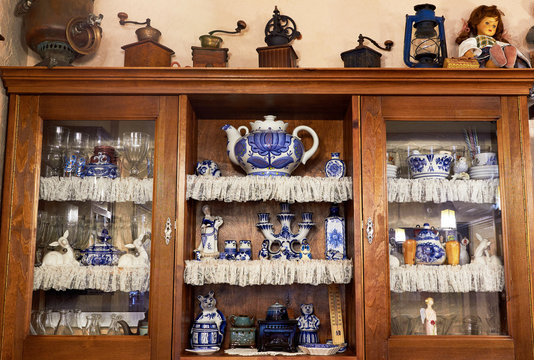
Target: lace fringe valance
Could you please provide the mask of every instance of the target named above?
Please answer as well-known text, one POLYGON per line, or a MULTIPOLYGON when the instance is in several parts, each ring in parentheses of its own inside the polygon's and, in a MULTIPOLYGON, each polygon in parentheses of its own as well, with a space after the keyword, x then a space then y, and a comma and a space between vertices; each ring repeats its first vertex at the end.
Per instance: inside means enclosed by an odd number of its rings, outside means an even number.
POLYGON ((137 291, 145 292, 149 290, 150 272, 149 266, 126 268, 121 268, 114 266, 40 266, 34 268, 34 290, 50 290, 48 289, 61 290, 74 289, 78 290, 93 289, 107 292, 122 291, 124 292, 137 291))
POLYGON ((458 201, 474 203, 496 203, 498 195, 499 179, 487 180, 455 180, 455 181, 443 179, 412 179, 390 178, 387 183, 388 187, 388 201, 400 203, 411 202, 426 202, 443 203, 449 201, 458 201))
POLYGON ((187 175, 187 199, 191 199, 203 201, 210 201, 215 200, 227 202, 264 201, 272 200, 291 203, 298 202, 334 202, 339 203, 352 199, 352 178, 346 177, 339 179, 334 178, 314 177, 305 176, 275 177, 248 176, 242 177, 234 176, 217 178, 204 176, 187 175))
POLYGON ((489 265, 481 264, 467 264, 462 266, 441 265, 437 266, 413 265, 404 265, 390 269, 390 290, 393 292, 419 292, 423 291, 445 293, 472 292, 499 292, 503 290, 505 283, 503 266, 494 264, 489 265))
POLYGON ((305 353, 301 351, 296 352, 292 353, 280 351, 264 351, 260 352, 256 349, 242 348, 235 348, 231 349, 227 349, 223 351, 227 355, 250 356, 269 356, 273 357, 280 356, 292 356, 305 355, 305 353))
POLYGON ((40 199, 50 201, 91 201, 122 202, 133 201, 134 203, 141 204, 152 201, 153 195, 153 179, 120 178, 114 179, 90 177, 83 178, 75 177, 41 177, 40 182, 40 199))
POLYGON ((202 261, 192 260, 186 260, 186 265, 184 273, 184 280, 186 284, 199 286, 210 284, 226 284, 243 286, 260 285, 276 285, 307 284, 315 285, 336 283, 341 284, 349 283, 352 278, 353 269, 351 260, 312 260, 302 261, 280 260, 264 260, 236 261, 209 259, 203 259, 202 261))

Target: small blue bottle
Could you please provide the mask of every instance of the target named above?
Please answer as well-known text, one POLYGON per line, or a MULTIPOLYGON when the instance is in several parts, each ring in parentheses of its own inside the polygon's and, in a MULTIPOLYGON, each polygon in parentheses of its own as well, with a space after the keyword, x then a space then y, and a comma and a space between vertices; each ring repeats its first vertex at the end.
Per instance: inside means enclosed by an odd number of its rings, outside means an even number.
POLYGON ((338 204, 333 204, 330 208, 330 214, 325 220, 325 239, 326 243, 325 252, 325 256, 326 260, 342 260, 346 259, 345 221, 345 219, 339 215, 339 208, 338 204))

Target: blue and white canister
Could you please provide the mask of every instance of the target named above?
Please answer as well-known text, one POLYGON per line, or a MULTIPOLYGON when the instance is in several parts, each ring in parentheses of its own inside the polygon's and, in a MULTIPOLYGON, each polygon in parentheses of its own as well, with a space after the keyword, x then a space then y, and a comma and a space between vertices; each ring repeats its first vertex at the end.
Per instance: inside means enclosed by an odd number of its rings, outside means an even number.
POLYGON ((240 259, 243 260, 250 260, 252 257, 252 253, 251 240, 240 240, 239 242, 239 246, 238 255, 240 255, 240 259))
POLYGON ((237 254, 237 241, 235 240, 226 240, 225 242, 224 251, 227 260, 234 260, 237 254))
POLYGON ((328 260, 341 260, 346 259, 345 221, 345 219, 339 215, 339 206, 335 204, 330 207, 330 214, 325 220, 325 238, 326 242, 325 253, 325 258, 328 260))
POLYGON ((339 159, 340 153, 334 152, 331 155, 331 159, 326 162, 325 167, 325 176, 335 178, 341 178, 345 176, 346 172, 346 166, 343 160, 339 159))

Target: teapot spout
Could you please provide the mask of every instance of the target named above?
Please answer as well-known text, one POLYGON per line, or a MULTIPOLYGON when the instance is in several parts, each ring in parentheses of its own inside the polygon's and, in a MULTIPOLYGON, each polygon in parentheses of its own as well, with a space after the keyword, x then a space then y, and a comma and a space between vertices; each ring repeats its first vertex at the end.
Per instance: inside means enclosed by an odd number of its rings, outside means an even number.
POLYGON ((226 132, 227 138, 227 153, 231 162, 236 165, 239 165, 235 155, 235 146, 237 142, 241 137, 241 133, 240 132, 241 128, 245 128, 247 134, 249 129, 243 126, 239 127, 239 130, 233 127, 232 125, 226 124, 221 128, 226 132))

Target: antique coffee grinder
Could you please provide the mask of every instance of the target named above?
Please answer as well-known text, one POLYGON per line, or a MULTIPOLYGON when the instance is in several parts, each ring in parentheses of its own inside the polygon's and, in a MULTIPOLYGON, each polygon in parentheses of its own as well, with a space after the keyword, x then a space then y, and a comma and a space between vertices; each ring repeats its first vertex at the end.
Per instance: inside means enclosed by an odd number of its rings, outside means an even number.
POLYGON ((276 6, 275 7, 273 17, 267 23, 265 29, 265 41, 268 46, 257 48, 259 56, 259 67, 297 67, 296 62, 297 56, 290 43, 293 39, 301 39, 302 35, 297 29, 296 24, 293 19, 285 15, 281 15, 276 6))
POLYGON ((216 30, 210 31, 207 35, 203 35, 199 37, 202 47, 192 46, 192 51, 193 67, 226 67, 228 59, 228 48, 221 48, 222 38, 214 35, 215 33, 236 34, 240 33, 248 25, 242 20, 238 20, 236 29, 234 31, 216 30))
POLYGON ((73 61, 82 56, 94 53, 99 47, 102 35, 101 22, 104 15, 94 16, 93 11, 93 0, 20 0, 16 6, 15 15, 23 17, 23 31, 27 44, 31 49, 39 54, 42 60, 36 66, 47 66, 51 68, 55 66, 70 66, 73 61))
POLYGON ((160 44, 159 39, 161 35, 161 32, 151 26, 151 21, 148 17, 145 22, 126 21, 129 15, 121 11, 118 15, 120 25, 124 25, 128 23, 147 26, 135 30, 138 40, 137 42, 122 46, 121 48, 125 50, 125 57, 124 66, 129 67, 169 67, 171 64, 171 57, 174 53, 174 51, 160 44))
POLYGON ((393 41, 389 40, 385 41, 383 48, 376 42, 372 39, 361 34, 359 34, 358 41, 359 45, 354 49, 346 51, 341 53, 341 57, 344 63, 344 67, 381 67, 380 60, 382 54, 362 44, 366 38, 368 40, 381 50, 390 51, 393 45, 393 41))

